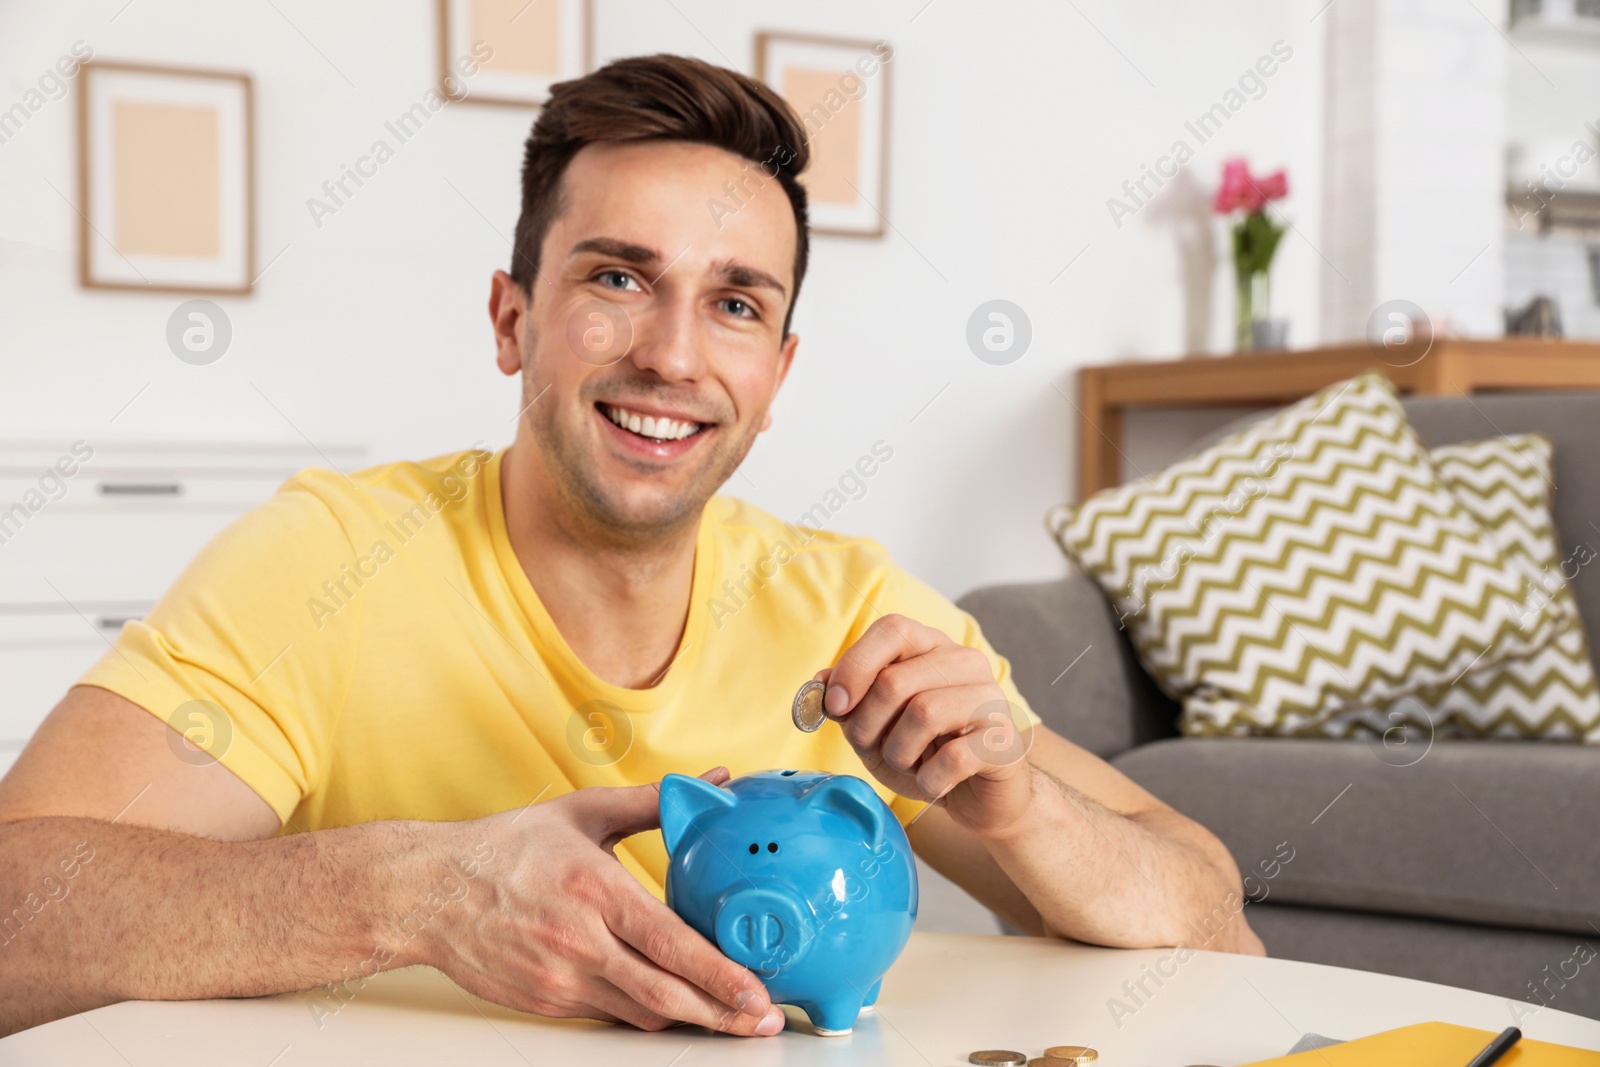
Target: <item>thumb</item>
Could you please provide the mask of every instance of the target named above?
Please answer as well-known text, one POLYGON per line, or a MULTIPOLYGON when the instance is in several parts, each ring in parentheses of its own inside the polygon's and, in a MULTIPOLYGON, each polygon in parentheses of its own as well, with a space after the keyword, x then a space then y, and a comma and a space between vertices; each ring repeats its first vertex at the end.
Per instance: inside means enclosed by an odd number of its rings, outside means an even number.
MULTIPOLYGON (((622 839, 635 834, 660 828, 660 781, 635 786, 613 787, 595 787, 581 790, 574 795, 579 804, 578 818, 587 835, 609 848, 622 839)), ((728 778, 727 769, 719 766, 702 773, 699 777, 714 784, 720 784, 728 778)))
POLYGON ((625 837, 659 828, 659 782, 634 786, 614 787, 599 786, 579 790, 574 796, 577 806, 577 823, 584 833, 607 849, 625 837))

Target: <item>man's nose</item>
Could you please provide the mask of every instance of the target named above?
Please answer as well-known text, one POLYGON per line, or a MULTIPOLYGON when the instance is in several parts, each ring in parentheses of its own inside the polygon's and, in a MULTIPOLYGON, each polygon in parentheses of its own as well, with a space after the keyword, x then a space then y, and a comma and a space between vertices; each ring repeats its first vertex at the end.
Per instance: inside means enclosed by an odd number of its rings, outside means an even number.
POLYGON ((699 338, 700 324, 693 305, 687 301, 672 300, 659 303, 634 321, 634 343, 628 355, 636 367, 653 372, 665 381, 696 380, 704 376, 706 369, 699 338))

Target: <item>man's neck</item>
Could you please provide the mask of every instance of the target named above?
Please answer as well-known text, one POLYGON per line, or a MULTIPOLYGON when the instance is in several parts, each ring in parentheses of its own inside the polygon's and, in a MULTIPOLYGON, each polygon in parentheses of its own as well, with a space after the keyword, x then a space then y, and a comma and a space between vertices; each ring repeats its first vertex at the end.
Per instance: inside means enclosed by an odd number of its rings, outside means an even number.
POLYGON ((520 440, 502 457, 501 494, 510 543, 533 588, 568 645, 595 675, 612 685, 640 689, 657 684, 677 654, 687 619, 692 586, 698 526, 697 522, 642 546, 593 535, 526 465, 528 445, 520 440))

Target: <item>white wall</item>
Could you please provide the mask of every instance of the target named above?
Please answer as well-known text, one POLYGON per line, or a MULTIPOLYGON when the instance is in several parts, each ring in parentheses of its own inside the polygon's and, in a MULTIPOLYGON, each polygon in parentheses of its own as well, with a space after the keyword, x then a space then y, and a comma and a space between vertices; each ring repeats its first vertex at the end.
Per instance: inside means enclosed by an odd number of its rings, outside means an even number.
MULTIPOLYGON (((981 583, 1049 577, 1062 571, 1040 516, 1072 491, 1073 369, 1082 363, 1228 347, 1232 315, 1224 230, 1206 217, 1206 200, 1225 156, 1244 152, 1258 168, 1288 166, 1293 194, 1283 208, 1295 224, 1275 268, 1275 311, 1292 319, 1294 343, 1317 341, 1321 252, 1322 0, 981 5, 962 0, 883 4, 597 0, 599 59, 647 51, 678 51, 752 70, 752 32, 778 28, 890 40, 894 44, 890 236, 878 242, 819 237, 794 325, 804 340, 770 432, 728 488, 787 518, 800 515, 879 437, 895 456, 833 523, 884 540, 906 565, 952 596, 981 583), (1032 349, 1005 368, 980 363, 964 344, 966 318, 979 303, 999 296, 1022 305, 1033 321, 1032 349), (1280 39, 1294 54, 1205 145, 1183 125, 1216 102, 1280 39), (1119 229, 1106 202, 1183 137, 1197 153, 1180 175, 1119 229)), ((233 349, 211 367, 183 365, 164 346, 165 319, 181 297, 81 291, 75 270, 74 185, 74 99, 49 102, 0 153, 0 432, 100 436, 290 438, 367 443, 374 458, 421 456, 510 436, 517 386, 494 371, 485 305, 490 271, 505 264, 517 209, 520 150, 531 112, 451 104, 319 230, 305 202, 432 84, 435 43, 432 0, 212 4, 188 0, 107 0, 0 5, 0 109, 7 107, 80 38, 100 56, 248 70, 256 79, 258 263, 276 259, 251 297, 219 299, 234 323, 233 349)), ((1185 421, 1173 447, 1198 432, 1185 421)))

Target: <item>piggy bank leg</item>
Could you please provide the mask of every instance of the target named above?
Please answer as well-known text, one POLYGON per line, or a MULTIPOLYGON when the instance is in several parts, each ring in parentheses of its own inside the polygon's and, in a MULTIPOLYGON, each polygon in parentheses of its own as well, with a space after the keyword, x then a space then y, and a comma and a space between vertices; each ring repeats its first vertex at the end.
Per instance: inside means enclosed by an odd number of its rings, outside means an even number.
POLYGON ((796 1001, 795 1004, 805 1012, 818 1036, 842 1036, 851 1033, 862 1007, 859 994, 851 993, 822 1001, 796 1001))
POLYGON ((882 979, 881 978, 868 989, 861 1011, 866 1012, 874 1010, 875 1004, 881 990, 882 979))

